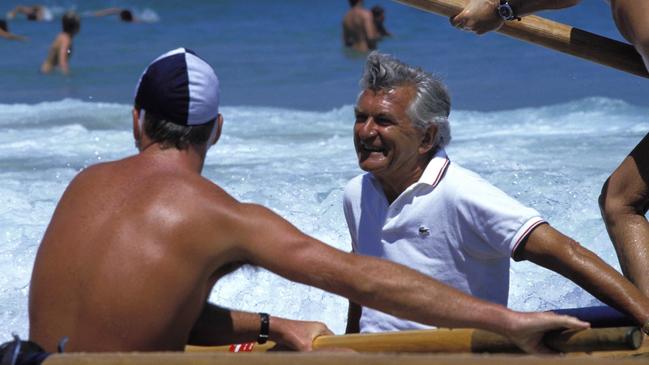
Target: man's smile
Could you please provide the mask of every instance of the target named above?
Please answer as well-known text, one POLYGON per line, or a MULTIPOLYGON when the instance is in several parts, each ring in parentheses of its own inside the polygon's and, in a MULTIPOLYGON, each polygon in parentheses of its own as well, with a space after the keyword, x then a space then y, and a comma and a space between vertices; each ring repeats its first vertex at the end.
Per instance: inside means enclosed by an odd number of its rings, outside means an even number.
POLYGON ((365 142, 361 141, 360 144, 360 152, 371 153, 380 153, 386 156, 387 152, 387 151, 384 147, 380 146, 374 146, 370 145, 365 142))

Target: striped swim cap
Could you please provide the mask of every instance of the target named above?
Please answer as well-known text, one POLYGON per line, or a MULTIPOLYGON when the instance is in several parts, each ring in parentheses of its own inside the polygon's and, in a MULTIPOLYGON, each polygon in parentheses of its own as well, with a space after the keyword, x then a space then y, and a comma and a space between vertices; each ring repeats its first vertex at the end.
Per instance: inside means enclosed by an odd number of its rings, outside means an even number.
POLYGON ((148 112, 175 124, 189 126, 205 124, 217 118, 220 91, 218 78, 211 66, 189 49, 179 48, 168 52, 155 59, 145 70, 137 84, 135 95, 135 105, 148 112))

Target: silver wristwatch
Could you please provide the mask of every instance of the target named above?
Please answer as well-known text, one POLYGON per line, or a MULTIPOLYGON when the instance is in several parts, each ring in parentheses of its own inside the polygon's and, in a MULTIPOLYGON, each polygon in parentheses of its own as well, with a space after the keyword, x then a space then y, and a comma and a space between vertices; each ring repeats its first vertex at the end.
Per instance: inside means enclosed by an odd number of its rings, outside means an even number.
POLYGON ((516 9, 510 4, 508 0, 500 0, 500 2, 496 9, 497 14, 505 21, 518 20, 522 20, 517 15, 516 9))

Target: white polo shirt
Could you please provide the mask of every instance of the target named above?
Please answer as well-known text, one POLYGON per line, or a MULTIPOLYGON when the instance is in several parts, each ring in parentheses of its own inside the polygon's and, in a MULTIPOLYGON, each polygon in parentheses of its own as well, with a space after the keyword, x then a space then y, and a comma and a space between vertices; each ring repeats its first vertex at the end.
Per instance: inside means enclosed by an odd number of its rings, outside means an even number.
MULTIPOLYGON (((450 161, 444 150, 440 149, 429 163, 419 181, 406 189, 393 203, 389 204, 377 179, 370 173, 359 175, 347 184, 344 195, 344 211, 351 237, 354 252, 386 259, 403 264, 464 292, 489 301, 507 305, 509 285, 509 270, 510 258, 518 246, 536 226, 545 222, 536 210, 526 207, 476 174, 450 161)), ((403 320, 369 308, 363 308, 360 324, 361 332, 375 332, 430 328, 422 324, 403 320)))

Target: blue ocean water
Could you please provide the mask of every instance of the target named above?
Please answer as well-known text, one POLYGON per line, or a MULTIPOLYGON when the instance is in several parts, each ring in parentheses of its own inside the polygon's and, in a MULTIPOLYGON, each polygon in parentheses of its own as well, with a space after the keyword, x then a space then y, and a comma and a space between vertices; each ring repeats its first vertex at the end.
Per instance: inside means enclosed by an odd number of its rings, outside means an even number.
MULTIPOLYGON (((153 21, 149 23, 125 24, 114 18, 83 17, 81 33, 75 38, 71 77, 43 77, 37 72, 51 41, 60 29, 59 21, 36 23, 20 19, 9 22, 11 31, 31 37, 27 43, 0 41, 0 69, 4 70, 0 83, 0 103, 51 101, 72 98, 87 101, 131 103, 134 81, 148 62, 165 51, 180 46, 192 48, 212 64, 221 78, 224 91, 223 100, 224 105, 273 106, 307 110, 328 110, 352 103, 357 93, 357 82, 364 58, 344 52, 341 46, 340 19, 348 7, 346 0, 289 0, 279 1, 249 0, 183 1, 162 0, 120 1, 72 1, 43 1, 59 16, 66 9, 75 9, 83 15, 97 9, 115 6, 134 9, 136 15, 153 21)), ((380 45, 380 49, 441 76, 449 84, 455 109, 493 110, 552 104, 593 96, 609 97, 649 106, 646 80, 496 34, 488 34, 480 37, 453 29, 445 18, 427 13, 387 0, 367 0, 367 6, 379 4, 386 9, 388 29, 395 34, 380 45)), ((601 0, 589 0, 572 9, 542 14, 593 32, 620 40, 605 2, 601 0)), ((0 2, 0 14, 22 2, 13 0, 0 2)))
MULTIPOLYGON (((181 45, 193 49, 212 64, 221 78, 225 131, 220 143, 208 153, 204 174, 239 199, 267 205, 307 233, 344 250, 351 249, 341 207, 342 186, 358 172, 351 137, 353 107, 364 57, 342 50, 340 39, 340 19, 348 7, 345 0, 314 0, 116 1, 70 1, 43 1, 56 17, 52 22, 9 21, 10 31, 30 37, 28 42, 0 41, 0 167, 0 341, 12 332, 27 335, 27 296, 34 255, 58 199, 72 177, 82 168, 96 162, 120 158, 135 152, 130 131, 130 108, 135 82, 148 62, 163 52, 181 45), (83 14, 81 33, 75 38, 70 77, 38 74, 38 68, 60 26, 59 17, 68 8, 83 14), (115 6, 131 8, 144 22, 126 25, 113 18, 88 17, 92 10, 115 6)), ((380 49, 442 76, 453 97, 451 159, 479 173, 510 194, 539 210, 553 225, 584 244, 618 269, 616 257, 600 218, 597 199, 602 182, 649 129, 649 84, 646 80, 494 34, 479 37, 450 28, 446 19, 385 0, 365 1, 368 6, 379 4, 386 8, 388 29, 396 35, 380 44, 380 49)), ((284 280, 264 270, 245 269, 232 274, 217 285, 210 299, 222 305, 303 319, 323 320, 337 333, 344 331, 346 300, 284 280)), ((523 311, 596 304, 595 299, 561 277, 527 263, 512 264, 510 306, 523 311)), ((619 39, 604 1, 590 0, 573 9, 543 14, 593 32, 619 39)), ((4 0, 0 5, 0 15, 20 2, 4 0)))

